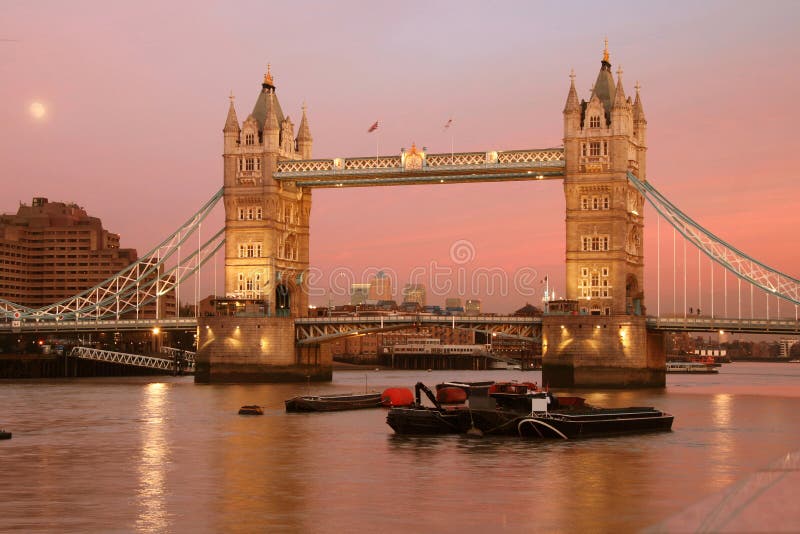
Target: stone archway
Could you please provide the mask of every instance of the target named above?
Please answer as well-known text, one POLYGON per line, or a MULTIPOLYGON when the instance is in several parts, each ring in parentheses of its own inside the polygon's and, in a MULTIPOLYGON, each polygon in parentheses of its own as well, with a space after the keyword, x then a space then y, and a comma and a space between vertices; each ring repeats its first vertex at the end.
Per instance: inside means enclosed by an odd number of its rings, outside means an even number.
POLYGON ((285 283, 281 283, 276 286, 275 297, 276 316, 281 317, 287 317, 291 316, 291 294, 289 286, 285 283))
POLYGON ((642 299, 643 293, 639 286, 639 281, 635 274, 629 272, 626 277, 626 313, 630 315, 643 315, 642 299))

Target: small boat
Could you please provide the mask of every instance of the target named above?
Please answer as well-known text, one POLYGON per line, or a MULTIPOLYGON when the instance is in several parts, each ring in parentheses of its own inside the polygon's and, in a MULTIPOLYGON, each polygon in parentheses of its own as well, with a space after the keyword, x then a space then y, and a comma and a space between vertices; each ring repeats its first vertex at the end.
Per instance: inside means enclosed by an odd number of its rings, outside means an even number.
POLYGON ((713 374, 718 373, 718 369, 712 364, 696 362, 666 362, 666 373, 713 374))
POLYGON ((11 439, 12 437, 12 433, 4 430, 0 430, 0 440, 7 439, 11 439))
POLYGON ((312 395, 298 396, 285 401, 286 412, 307 412, 330 411, 351 410, 356 409, 377 408, 382 406, 383 397, 382 393, 364 393, 366 394, 312 395))
POLYGON ((239 415, 263 415, 263 407, 256 405, 245 405, 240 408, 238 412, 239 415))
POLYGON ((588 405, 583 398, 565 396, 557 397, 549 392, 540 390, 535 384, 498 384, 485 388, 470 388, 468 404, 457 407, 446 407, 439 403, 435 395, 421 382, 415 386, 416 404, 407 408, 392 408, 387 415, 387 424, 398 434, 428 434, 510 435, 524 437, 568 439, 670 430, 674 419, 672 415, 651 407, 602 408, 588 405), (420 392, 424 392, 434 407, 422 406, 420 392))
POLYGON ((721 367, 722 363, 718 362, 713 356, 695 356, 690 358, 690 362, 703 364, 714 367, 721 367))

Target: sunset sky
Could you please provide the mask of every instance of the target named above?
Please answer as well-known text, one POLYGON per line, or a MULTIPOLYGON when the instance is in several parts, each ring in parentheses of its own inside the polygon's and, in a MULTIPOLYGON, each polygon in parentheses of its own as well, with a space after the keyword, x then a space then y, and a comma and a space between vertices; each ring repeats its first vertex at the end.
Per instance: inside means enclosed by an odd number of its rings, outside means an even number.
MULTIPOLYGON (((800 188, 798 184, 800 48, 797 37, 799 2, 400 2, 196 2, 5 1, 0 6, 0 158, 2 177, 0 212, 13 212, 36 196, 79 203, 122 238, 122 245, 146 252, 198 209, 222 185, 222 131, 232 90, 240 121, 251 111, 268 61, 271 65, 282 109, 299 125, 301 104, 306 102, 316 158, 395 154, 414 143, 435 152, 477 151, 554 147, 562 144, 562 113, 573 68, 580 98, 587 98, 600 66, 604 37, 608 38, 613 72, 622 65, 625 91, 631 96, 638 79, 648 124, 648 179, 685 212, 743 251, 794 277, 800 277, 800 188), (377 132, 366 133, 375 120, 381 121, 377 132)), ((463 239, 474 247, 475 257, 464 268, 499 267, 510 273, 525 267, 550 280, 560 296, 564 287, 564 201, 561 181, 324 190, 313 191, 311 262, 326 272, 343 265, 359 273, 371 267, 395 269, 403 284, 414 267, 436 264, 459 268, 450 258, 451 245, 463 239)), ((645 213, 648 311, 654 311, 656 218, 651 208, 645 213)), ((539 298, 512 294, 481 296, 488 311, 507 312, 539 298)), ((671 232, 661 226, 671 254, 661 264, 672 269, 671 232)), ((671 282, 662 288, 662 299, 671 303, 671 282)), ((794 315, 794 307, 783 304, 783 315, 794 315)))

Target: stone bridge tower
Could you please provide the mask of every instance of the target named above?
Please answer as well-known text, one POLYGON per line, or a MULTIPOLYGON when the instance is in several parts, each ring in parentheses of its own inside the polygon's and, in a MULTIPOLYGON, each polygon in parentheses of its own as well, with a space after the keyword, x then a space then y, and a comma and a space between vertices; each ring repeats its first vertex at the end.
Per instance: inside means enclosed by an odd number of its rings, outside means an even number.
POLYGON ((664 384, 664 362, 654 338, 648 350, 643 295, 643 203, 644 199, 628 181, 627 173, 631 172, 641 179, 646 179, 646 121, 637 83, 635 101, 625 95, 621 68, 614 83, 607 45, 589 101, 578 100, 573 73, 564 111, 564 142, 566 169, 564 184, 566 207, 566 302, 555 304, 545 318, 543 328, 543 380, 554 386, 656 386, 664 384))
POLYGON ((225 298, 260 301, 267 309, 267 315, 281 317, 298 316, 307 310, 307 292, 303 290, 303 276, 309 266, 309 224, 311 204, 311 190, 277 182, 272 176, 278 161, 311 158, 312 139, 304 106, 300 124, 296 137, 291 119, 284 115, 277 97, 273 78, 269 70, 265 76, 252 111, 240 128, 232 100, 224 129, 224 198, 226 222, 225 298))
POLYGON ((282 381, 332 378, 330 361, 321 361, 319 349, 298 351, 295 347, 293 318, 307 314, 308 296, 306 275, 309 264, 309 230, 311 203, 311 190, 273 179, 278 161, 311 159, 312 140, 304 104, 297 134, 292 119, 284 115, 277 96, 275 82, 268 67, 252 111, 240 126, 232 97, 223 131, 224 143, 223 159, 225 222, 225 295, 215 297, 216 316, 200 318, 198 338, 198 359, 196 381, 207 382, 236 381, 282 381))

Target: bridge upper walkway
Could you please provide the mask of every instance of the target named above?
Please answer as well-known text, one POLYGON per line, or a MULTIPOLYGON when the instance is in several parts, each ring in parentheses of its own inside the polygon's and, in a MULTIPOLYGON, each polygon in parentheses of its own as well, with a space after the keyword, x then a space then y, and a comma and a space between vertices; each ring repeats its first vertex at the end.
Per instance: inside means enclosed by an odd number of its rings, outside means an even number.
POLYGON ((297 186, 323 188, 365 186, 483 182, 520 180, 563 179, 565 164, 563 148, 435 154, 429 154, 413 149, 400 155, 368 157, 286 161, 278 162, 274 175, 275 180, 295 182, 297 186))

